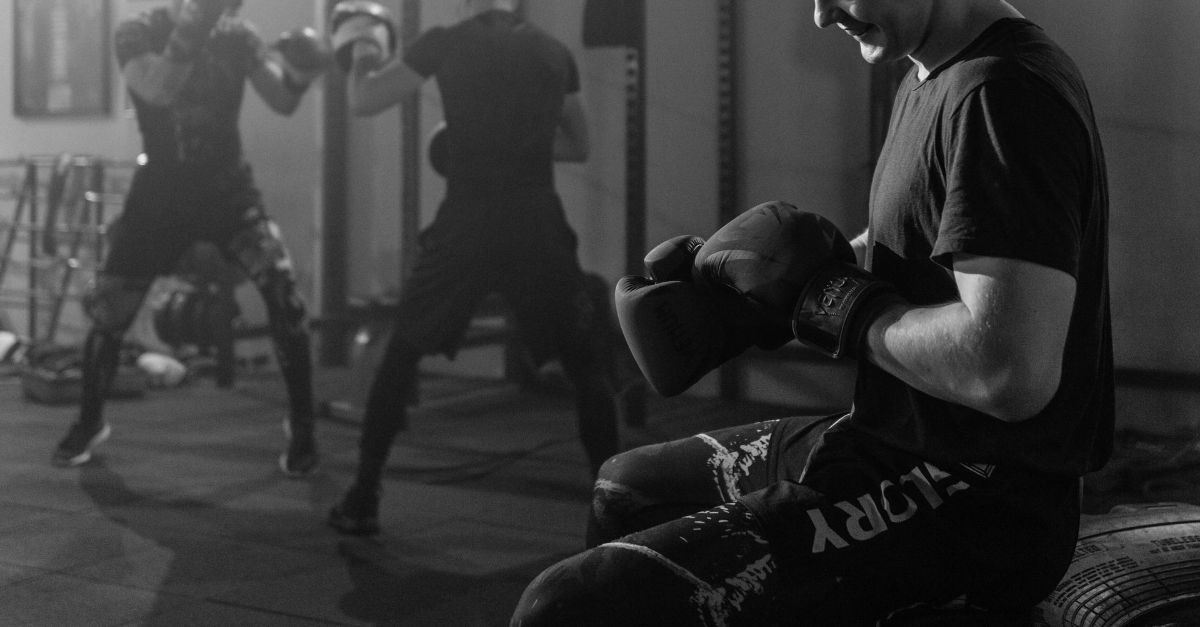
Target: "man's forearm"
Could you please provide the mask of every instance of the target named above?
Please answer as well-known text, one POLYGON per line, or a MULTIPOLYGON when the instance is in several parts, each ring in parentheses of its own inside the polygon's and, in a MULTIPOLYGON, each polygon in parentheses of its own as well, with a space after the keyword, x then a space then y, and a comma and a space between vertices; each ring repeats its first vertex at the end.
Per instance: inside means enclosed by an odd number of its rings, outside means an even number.
POLYGON ((172 103, 191 75, 194 64, 190 61, 179 61, 168 56, 149 53, 130 60, 125 66, 122 72, 127 84, 134 93, 147 102, 159 106, 165 106, 172 103))

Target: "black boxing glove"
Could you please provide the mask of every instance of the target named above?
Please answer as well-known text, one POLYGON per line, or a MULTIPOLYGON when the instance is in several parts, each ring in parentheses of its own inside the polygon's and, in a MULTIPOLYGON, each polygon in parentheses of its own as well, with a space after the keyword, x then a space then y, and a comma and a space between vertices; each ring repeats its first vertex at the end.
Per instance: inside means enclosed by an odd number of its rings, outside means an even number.
POLYGON ((285 82, 292 91, 300 93, 306 90, 309 85, 328 68, 331 58, 331 53, 327 41, 311 27, 299 27, 283 32, 270 47, 278 56, 283 69, 285 82))
POLYGON ((833 357, 855 356, 869 326, 884 305, 900 300, 891 285, 858 268, 852 247, 842 233, 827 219, 783 202, 767 202, 744 212, 716 232, 698 252, 692 269, 697 281, 738 297, 741 307, 726 307, 721 313, 739 325, 754 327, 755 343, 764 348, 776 348, 794 337, 833 357))
POLYGON ((645 377, 660 395, 670 397, 685 391, 715 368, 745 351, 753 342, 748 330, 729 324, 720 313, 722 296, 692 281, 691 270, 694 257, 705 241, 696 236, 678 236, 655 247, 645 258, 646 276, 627 276, 618 281, 615 296, 618 321, 634 358, 645 377))

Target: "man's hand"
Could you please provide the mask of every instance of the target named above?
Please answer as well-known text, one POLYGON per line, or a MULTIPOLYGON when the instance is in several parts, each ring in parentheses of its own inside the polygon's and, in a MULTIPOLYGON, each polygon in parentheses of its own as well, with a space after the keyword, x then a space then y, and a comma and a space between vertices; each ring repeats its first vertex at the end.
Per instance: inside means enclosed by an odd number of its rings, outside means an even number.
POLYGON ((344 0, 335 6, 329 22, 332 29, 331 44, 335 60, 343 72, 349 73, 356 67, 377 67, 393 55, 398 45, 396 26, 389 10, 381 4, 367 0, 344 0))
POLYGON ((645 259, 646 276, 626 276, 618 282, 615 295, 619 323, 633 356, 648 381, 663 396, 673 396, 685 391, 715 368, 745 351, 753 343, 747 329, 732 324, 720 314, 722 300, 730 297, 708 289, 692 280, 692 262, 705 240, 695 236, 677 236, 650 250, 645 259))
POLYGON ((890 285, 858 268, 853 248, 840 231, 827 219, 783 202, 767 202, 744 212, 713 234, 697 254, 693 270, 697 281, 731 297, 734 306, 724 308, 723 313, 732 323, 752 329, 758 347, 776 348, 794 337, 834 357, 855 356, 878 304, 898 299, 890 285))

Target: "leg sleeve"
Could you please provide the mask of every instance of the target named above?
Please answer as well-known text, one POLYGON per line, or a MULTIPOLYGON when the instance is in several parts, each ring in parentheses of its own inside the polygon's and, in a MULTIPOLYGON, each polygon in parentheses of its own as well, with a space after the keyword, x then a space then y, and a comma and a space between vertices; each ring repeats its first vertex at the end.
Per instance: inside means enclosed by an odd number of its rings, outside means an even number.
POLYGON ((277 226, 260 213, 251 213, 259 217, 250 221, 228 239, 223 248, 224 254, 242 268, 256 286, 266 306, 271 334, 287 389, 291 408, 292 428, 312 429, 313 409, 311 374, 311 352, 306 303, 297 290, 292 262, 277 226))

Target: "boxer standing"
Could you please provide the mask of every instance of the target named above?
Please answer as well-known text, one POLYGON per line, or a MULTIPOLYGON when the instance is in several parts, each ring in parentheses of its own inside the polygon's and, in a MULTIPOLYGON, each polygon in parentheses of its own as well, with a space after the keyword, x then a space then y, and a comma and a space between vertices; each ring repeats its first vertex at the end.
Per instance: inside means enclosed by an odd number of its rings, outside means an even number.
POLYGON ((295 31, 280 38, 271 54, 251 23, 236 15, 241 0, 175 0, 171 6, 152 10, 117 26, 114 50, 136 111, 145 149, 119 219, 111 232, 108 252, 84 305, 92 323, 84 344, 83 393, 79 417, 53 452, 52 463, 72 467, 89 461, 92 450, 112 432, 102 415, 104 397, 117 367, 121 343, 155 277, 172 272, 177 260, 198 240, 211 241, 254 282, 266 304, 271 334, 290 402, 290 414, 284 425, 289 444, 278 460, 283 473, 296 477, 310 474, 319 462, 314 436, 310 346, 305 304, 296 290, 293 266, 275 223, 268 217, 242 149, 238 120, 247 81, 271 109, 286 116, 295 110, 308 86, 324 69, 325 46, 311 30, 295 31))
POLYGON ((557 356, 575 389, 580 436, 594 476, 600 464, 619 449, 610 353, 613 341, 608 307, 590 298, 576 253, 577 237, 566 220, 554 182, 553 161, 585 161, 589 150, 587 125, 579 95, 579 76, 573 57, 563 44, 516 15, 516 0, 464 0, 464 19, 452 26, 430 28, 404 48, 403 55, 388 59, 398 47, 396 26, 386 9, 374 2, 339 2, 332 16, 334 53, 349 76, 349 105, 355 115, 372 115, 395 105, 429 78, 437 79, 447 125, 444 131, 446 193, 433 224, 422 232, 416 268, 403 286, 392 336, 379 366, 366 403, 356 480, 329 515, 329 525, 346 534, 377 534, 381 476, 396 433, 405 424, 406 401, 417 379, 417 363, 425 354, 442 353, 452 357, 480 300, 491 292, 501 292, 515 315, 521 339, 537 364, 557 356))
POLYGON ((815 0, 817 26, 836 26, 855 40, 868 63, 912 61, 899 91, 871 190, 869 229, 851 243, 822 217, 778 201, 753 208, 707 239, 675 237, 647 255, 648 277, 626 277, 618 286, 618 314, 632 349, 651 383, 665 393, 676 394, 749 345, 774 348, 794 337, 833 357, 858 359, 853 405, 846 413, 817 419, 794 418, 750 424, 630 451, 605 462, 595 488, 588 550, 548 568, 528 586, 512 618, 513 625, 869 625, 913 606, 960 601, 960 624, 1028 623, 1030 608, 1053 590, 1072 558, 1079 522, 1079 476, 1101 467, 1111 452, 1114 418, 1112 353, 1107 284, 1108 202, 1105 161, 1087 90, 1075 63, 1040 29, 1003 0, 815 0))

